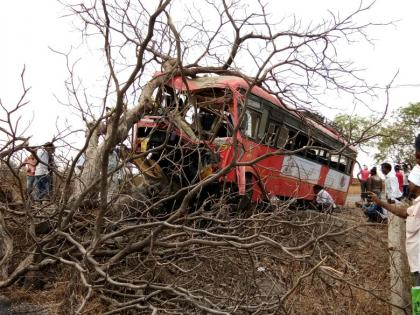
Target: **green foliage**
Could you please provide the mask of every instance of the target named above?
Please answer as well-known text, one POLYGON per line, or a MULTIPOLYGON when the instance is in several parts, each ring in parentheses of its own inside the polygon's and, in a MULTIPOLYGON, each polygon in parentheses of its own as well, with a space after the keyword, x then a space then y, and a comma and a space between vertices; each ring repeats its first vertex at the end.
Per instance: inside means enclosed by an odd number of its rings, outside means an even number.
POLYGON ((410 103, 410 104, 395 111, 385 120, 379 123, 377 118, 372 116, 368 117, 353 115, 342 114, 335 117, 334 122, 336 127, 342 134, 345 139, 354 145, 371 148, 375 148, 377 152, 374 155, 375 162, 379 163, 385 160, 400 163, 410 163, 414 165, 414 141, 416 134, 419 130, 420 108, 420 103, 410 103))
POLYGON ((377 162, 385 160, 389 160, 400 163, 410 163, 414 165, 414 143, 420 117, 420 103, 410 103, 410 104, 394 112, 391 117, 390 122, 383 126, 376 145, 378 152, 374 157, 377 162))
POLYGON ((368 146, 372 144, 372 139, 377 133, 377 129, 381 127, 377 123, 378 120, 373 117, 364 117, 356 115, 341 114, 335 117, 333 123, 336 128, 348 142, 356 146, 360 146, 363 145, 368 146))

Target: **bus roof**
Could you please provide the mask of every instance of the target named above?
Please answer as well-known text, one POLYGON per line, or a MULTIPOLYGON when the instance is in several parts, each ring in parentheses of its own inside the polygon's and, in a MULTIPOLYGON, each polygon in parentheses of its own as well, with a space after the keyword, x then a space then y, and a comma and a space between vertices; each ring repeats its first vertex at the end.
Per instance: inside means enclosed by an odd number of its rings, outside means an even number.
MULTIPOLYGON (((218 88, 236 90, 242 89, 247 90, 249 89, 250 85, 246 80, 241 77, 235 76, 208 76, 192 78, 183 78, 180 76, 176 76, 171 78, 167 84, 177 89, 186 90, 185 80, 188 84, 188 90, 195 91, 212 88, 218 88)), ((349 144, 336 129, 329 125, 320 122, 305 115, 302 117, 293 110, 290 110, 284 103, 261 87, 256 85, 251 88, 251 93, 264 99, 278 106, 297 117, 303 119, 311 124, 316 128, 329 136, 345 145, 349 145, 349 144)), ((349 146, 350 150, 357 152, 356 148, 353 146, 349 146)))

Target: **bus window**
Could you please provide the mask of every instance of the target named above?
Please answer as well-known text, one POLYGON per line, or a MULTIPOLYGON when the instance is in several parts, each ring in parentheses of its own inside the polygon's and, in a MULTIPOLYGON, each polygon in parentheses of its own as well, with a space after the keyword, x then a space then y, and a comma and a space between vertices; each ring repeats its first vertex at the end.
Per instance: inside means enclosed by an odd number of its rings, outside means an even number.
POLYGON ((329 152, 327 150, 321 149, 320 148, 318 155, 318 160, 320 163, 324 165, 328 165, 329 163, 329 152))
POLYGON ((185 92, 179 90, 175 90, 167 86, 164 89, 156 91, 157 96, 156 97, 157 101, 160 102, 160 108, 163 109, 167 108, 172 109, 176 107, 177 105, 181 110, 187 102, 187 97, 185 93, 185 92))
POLYGON ((306 152, 306 157, 309 159, 316 161, 317 159, 317 150, 313 149, 307 149, 306 152))
POLYGON ((288 128, 284 126, 283 125, 280 129, 280 130, 277 142, 277 147, 279 148, 283 148, 286 144, 288 140, 289 132, 288 128))
POLYGON ((261 119, 258 133, 258 137, 259 139, 263 139, 264 138, 266 134, 265 132, 266 130, 269 113, 270 112, 266 109, 264 109, 262 115, 261 119))
POLYGON ((340 158, 338 166, 338 170, 342 172, 346 173, 348 172, 348 168, 347 168, 349 163, 348 162, 348 158, 342 155, 341 157, 340 155, 340 158))
POLYGON ((241 124, 241 128, 244 134, 245 135, 252 138, 256 138, 260 121, 261 115, 255 111, 247 110, 246 111, 241 124))
POLYGON ((193 123, 193 116, 194 118, 197 113, 198 115, 199 109, 200 108, 194 108, 196 107, 191 106, 186 112, 184 117, 186 122, 190 125, 194 124, 193 123))
POLYGON ((285 149, 288 150, 293 150, 294 148, 296 138, 297 134, 297 132, 291 129, 289 129, 287 141, 286 146, 285 144, 285 149))
POLYGON ((331 155, 330 162, 330 168, 335 169, 337 169, 339 160, 339 155, 333 154, 335 155, 331 155))
POLYGON ((228 137, 232 136, 233 132, 233 124, 231 116, 231 114, 227 112, 224 112, 223 115, 223 119, 219 128, 216 134, 216 137, 228 137))
POLYGON ((201 111, 198 115, 199 123, 200 123, 203 130, 204 131, 210 131, 213 124, 216 118, 216 116, 212 113, 204 111, 201 111))
MULTIPOLYGON (((303 132, 299 132, 296 137, 294 149, 296 150, 301 148, 307 145, 308 145, 308 138, 303 132)), ((305 151, 301 151, 296 154, 300 155, 304 155, 305 151)))
POLYGON ((265 138, 264 142, 268 145, 271 146, 275 146, 276 142, 277 134, 279 129, 279 125, 273 122, 270 122, 269 125, 265 138))

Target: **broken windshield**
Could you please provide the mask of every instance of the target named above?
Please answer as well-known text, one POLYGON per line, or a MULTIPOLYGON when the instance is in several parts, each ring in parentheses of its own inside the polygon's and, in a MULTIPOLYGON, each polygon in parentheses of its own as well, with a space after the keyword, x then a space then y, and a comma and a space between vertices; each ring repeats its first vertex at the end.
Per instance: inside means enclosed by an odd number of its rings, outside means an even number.
POLYGON ((188 94, 186 90, 176 90, 166 86, 156 101, 160 104, 159 115, 166 115, 169 117, 174 117, 175 124, 186 133, 191 136, 191 131, 200 139, 203 140, 213 140, 214 138, 227 137, 232 136, 233 124, 231 113, 233 107, 232 102, 232 95, 230 90, 218 88, 212 88, 195 91, 188 94), (192 129, 189 131, 185 130, 187 126, 192 129))

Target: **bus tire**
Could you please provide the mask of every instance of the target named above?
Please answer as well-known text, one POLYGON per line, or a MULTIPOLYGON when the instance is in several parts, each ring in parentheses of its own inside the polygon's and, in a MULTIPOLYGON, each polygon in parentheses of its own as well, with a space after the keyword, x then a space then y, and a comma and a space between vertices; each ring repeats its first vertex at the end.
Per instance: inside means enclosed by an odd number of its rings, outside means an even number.
POLYGON ((246 192, 245 190, 245 195, 240 195, 237 207, 238 212, 243 212, 247 210, 250 206, 252 201, 253 189, 253 177, 252 173, 246 173, 245 176, 245 186, 246 192))

